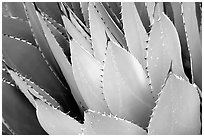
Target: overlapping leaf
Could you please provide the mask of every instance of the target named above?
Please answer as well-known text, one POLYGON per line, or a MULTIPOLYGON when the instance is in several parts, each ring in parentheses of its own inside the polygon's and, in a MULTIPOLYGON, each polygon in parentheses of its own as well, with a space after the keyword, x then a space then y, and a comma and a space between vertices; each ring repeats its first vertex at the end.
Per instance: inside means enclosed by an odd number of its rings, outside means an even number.
POLYGON ((161 10, 159 5, 158 4, 155 14, 154 23, 152 27, 152 30, 150 34, 150 40, 148 43, 148 57, 147 55, 148 71, 150 76, 151 82, 153 89, 153 95, 157 100, 157 96, 160 91, 164 81, 167 75, 171 61, 173 64, 173 69, 176 74, 182 77, 187 80, 187 78, 185 75, 181 59, 181 52, 179 40, 178 35, 175 28, 172 23, 168 18, 161 10))
POLYGON ((151 134, 176 134, 174 135, 183 134, 188 134, 190 135, 195 134, 199 134, 200 132, 201 125, 200 118, 200 104, 198 92, 194 85, 191 85, 191 84, 180 77, 179 77, 174 74, 170 74, 158 100, 157 106, 154 109, 153 115, 148 129, 148 133, 151 134))
POLYGON ((148 82, 146 78, 146 75, 141 65, 134 56, 129 53, 114 43, 110 41, 108 44, 108 48, 104 68, 104 75, 103 84, 104 96, 107 102, 108 106, 113 114, 131 121, 145 128, 148 124, 150 113, 151 115, 151 110, 154 106, 154 101, 152 96, 150 92, 150 87, 148 86, 148 82))

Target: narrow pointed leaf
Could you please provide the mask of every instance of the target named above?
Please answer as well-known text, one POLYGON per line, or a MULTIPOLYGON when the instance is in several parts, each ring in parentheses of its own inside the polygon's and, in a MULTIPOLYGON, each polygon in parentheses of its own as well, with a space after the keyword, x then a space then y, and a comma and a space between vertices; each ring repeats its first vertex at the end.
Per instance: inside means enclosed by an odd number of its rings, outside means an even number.
POLYGON ((179 77, 174 74, 171 74, 167 80, 166 84, 165 85, 159 98, 157 106, 155 107, 155 111, 153 112, 153 116, 150 122, 149 128, 148 129, 148 133, 151 134, 166 134, 164 135, 171 134, 177 134, 175 135, 182 134, 186 134, 190 135, 195 134, 200 134, 201 123, 200 118, 200 100, 199 98, 197 89, 192 85, 190 83, 179 77))
POLYGON ((118 118, 111 115, 107 115, 100 113, 89 111, 85 113, 85 124, 90 125, 93 129, 97 135, 145 135, 146 133, 147 132, 140 127, 139 126, 132 123, 128 121, 121 119, 118 118))
POLYGON ((145 48, 147 47, 147 43, 146 42, 148 38, 148 36, 144 27, 141 21, 135 5, 134 3, 126 2, 122 2, 122 14, 123 26, 127 43, 128 48, 130 51, 139 62, 142 66, 144 70, 146 66, 146 62, 144 58, 145 58, 146 54, 145 48))
POLYGON ((158 9, 155 15, 155 19, 150 36, 150 40, 148 44, 148 55, 147 57, 148 69, 150 77, 153 90, 153 95, 157 100, 157 96, 161 89, 161 88, 169 70, 169 67, 172 60, 173 68, 174 72, 178 75, 182 77, 187 80, 188 79, 185 75, 181 59, 181 52, 179 40, 177 32, 175 28, 172 23, 166 15, 158 9))
POLYGON ((35 108, 36 107, 35 102, 32 95, 31 96, 30 91, 35 97, 40 98, 44 101, 50 103, 55 107, 61 109, 59 110, 63 110, 63 109, 55 99, 54 99, 47 93, 34 83, 29 80, 25 78, 19 74, 13 71, 8 69, 8 71, 10 75, 15 82, 16 86, 17 85, 21 91, 27 98, 32 104, 35 108))
POLYGON ((145 27, 146 31, 146 32, 150 32, 150 21, 148 15, 147 8, 146 10, 145 2, 135 2, 136 7, 139 14, 139 15, 144 27, 145 27))
POLYGON ((49 68, 45 62, 39 51, 33 46, 21 41, 7 37, 8 36, 2 36, 2 47, 3 55, 7 64, 11 67, 15 69, 23 75, 29 77, 27 78, 31 78, 31 82, 32 81, 38 85, 39 85, 53 97, 57 100, 64 109, 67 112, 68 108, 73 107, 73 112, 77 111, 76 107, 73 106, 75 105, 68 105, 71 104, 75 104, 75 102, 70 92, 67 92, 67 91, 62 85, 52 72, 51 72, 49 68))
MULTIPOLYGON (((111 18, 121 31, 123 32, 122 21, 120 19, 122 18, 118 18, 114 11, 119 11, 119 9, 117 8, 119 8, 117 4, 113 2, 102 2, 102 4, 110 16, 111 18), (117 10, 114 10, 115 9, 117 10)), ((117 14, 119 14, 118 12, 117 14)))
POLYGON ((46 132, 52 135, 63 135, 80 134, 81 132, 82 126, 79 122, 72 118, 68 115, 65 114, 59 110, 45 103, 40 100, 36 99, 38 100, 35 101, 37 108, 36 112, 38 120, 41 125, 46 132))
POLYGON ((80 20, 81 22, 85 23, 84 20, 82 13, 82 10, 80 6, 80 2, 72 2, 73 11, 80 20))
POLYGON ((84 20, 85 23, 88 28, 89 28, 89 22, 88 17, 89 19, 88 14, 88 4, 90 3, 86 2, 80 2, 80 5, 82 13, 84 20))
POLYGON ((104 22, 107 27, 114 36, 118 42, 121 46, 127 49, 127 44, 125 40, 124 35, 117 26, 111 18, 109 14, 107 12, 103 6, 100 2, 95 2, 94 4, 95 6, 93 7, 97 9, 97 10, 104 22))
POLYGON ((104 96, 110 109, 112 113, 133 122, 134 123, 145 128, 148 124, 150 113, 151 115, 151 110, 154 106, 154 101, 152 96, 150 92, 150 87, 148 86, 148 82, 146 78, 146 75, 142 67, 135 57, 126 51, 115 44, 111 42, 109 42, 105 63, 104 70, 104 77, 103 81, 104 87, 103 86, 104 92, 104 96))
POLYGON ((93 54, 93 50, 90 48, 92 47, 91 44, 77 29, 65 15, 62 15, 62 18, 65 25, 65 27, 67 30, 67 31, 73 38, 74 39, 79 42, 79 44, 83 46, 88 52, 89 50, 89 53, 93 54))
POLYGON ((153 18, 155 5, 155 2, 146 2, 145 4, 147 8, 148 16, 149 16, 150 24, 153 24, 153 18))
POLYGON ((68 15, 69 13, 69 17, 74 26, 78 29, 78 30, 87 40, 87 41, 91 42, 89 31, 89 29, 79 20, 81 19, 77 19, 79 18, 69 9, 68 8, 69 12, 68 15))
POLYGON ((3 82, 2 85, 2 116, 7 123, 10 127, 12 129, 13 129, 16 134, 24 135, 41 134, 47 134, 42 128, 39 123, 36 117, 35 113, 35 109, 32 105, 21 92, 18 88, 7 84, 8 83, 3 82))
POLYGON ((24 39, 30 42, 35 45, 36 45, 36 44, 31 31, 28 22, 25 22, 25 21, 13 18, 2 16, 2 33, 5 34, 17 37, 23 39, 24 39))
POLYGON ((174 24, 178 33, 179 38, 181 46, 182 62, 183 62, 184 70, 186 74, 189 79, 190 82, 192 82, 192 62, 190 56, 190 52, 187 44, 187 40, 186 36, 185 31, 183 20, 181 9, 181 3, 177 2, 172 2, 171 4, 174 16, 174 24))
POLYGON ((202 48, 201 41, 199 33, 198 24, 197 20, 196 15, 195 3, 191 2, 185 2, 180 6, 182 6, 183 14, 183 20, 185 23, 185 29, 186 33, 187 41, 190 51, 190 52, 192 59, 192 64, 193 76, 194 82, 198 85, 201 90, 202 88, 202 48))
POLYGON ((57 75, 60 79, 64 79, 64 78, 60 69, 51 51, 49 47, 49 45, 43 33, 43 31, 40 23, 38 19, 37 21, 38 16, 37 18, 36 10, 32 2, 27 2, 23 4, 25 5, 24 6, 29 23, 31 28, 32 28, 33 36, 36 40, 36 44, 37 44, 41 52, 47 61, 51 68, 57 75))
POLYGON ((104 99, 103 93, 103 89, 101 88, 102 84, 101 82, 102 78, 100 75, 102 75, 102 71, 100 70, 102 67, 102 65, 94 59, 92 55, 91 55, 81 47, 79 45, 76 41, 72 40, 70 46, 71 44, 71 54, 72 66, 75 80, 82 96, 84 99, 88 107, 88 108, 101 112, 109 112, 109 110, 106 103, 104 99))
POLYGON ((83 106, 86 106, 78 90, 78 88, 74 80, 74 78, 71 65, 68 61, 68 60, 64 53, 62 49, 59 45, 54 37, 54 36, 51 32, 47 26, 45 21, 43 20, 42 16, 38 13, 37 12, 38 18, 42 26, 43 31, 47 40, 49 44, 49 48, 50 48, 58 64, 59 65, 64 76, 71 89, 72 93, 74 94, 75 98, 79 105, 80 105, 81 102, 83 106))
POLYGON ((107 2, 108 6, 109 4, 110 9, 112 9, 112 10, 120 21, 121 17, 121 2, 107 2))
POLYGON ((96 10, 93 5, 93 3, 89 3, 89 9, 88 7, 89 15, 90 31, 91 35, 92 43, 94 51, 95 58, 102 62, 105 58, 106 44, 107 39, 106 36, 106 31, 108 32, 107 28, 106 27, 103 23, 96 10))
POLYGON ((54 22, 50 22, 50 19, 46 18, 45 20, 47 25, 53 34, 55 38, 59 44, 61 48, 62 48, 64 53, 67 57, 69 59, 68 57, 70 56, 69 43, 68 38, 61 34, 64 34, 58 29, 60 28, 56 28, 56 26, 52 23, 54 22))
POLYGON ((57 2, 35 2, 36 6, 43 12, 44 12, 57 22, 61 24, 62 26, 63 24, 63 22, 61 18, 61 15, 57 2))

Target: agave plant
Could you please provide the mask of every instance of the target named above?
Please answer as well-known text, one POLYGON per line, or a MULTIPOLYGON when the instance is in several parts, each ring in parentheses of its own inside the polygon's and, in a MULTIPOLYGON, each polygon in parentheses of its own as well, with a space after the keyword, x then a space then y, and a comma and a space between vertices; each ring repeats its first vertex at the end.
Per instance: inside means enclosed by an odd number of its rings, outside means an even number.
POLYGON ((202 49, 201 45, 202 29, 202 3, 181 3, 135 2, 77 2, 37 3, 3 2, 2 7, 2 51, 3 55, 2 64, 2 134, 101 134, 201 134, 201 117, 202 63, 202 49))

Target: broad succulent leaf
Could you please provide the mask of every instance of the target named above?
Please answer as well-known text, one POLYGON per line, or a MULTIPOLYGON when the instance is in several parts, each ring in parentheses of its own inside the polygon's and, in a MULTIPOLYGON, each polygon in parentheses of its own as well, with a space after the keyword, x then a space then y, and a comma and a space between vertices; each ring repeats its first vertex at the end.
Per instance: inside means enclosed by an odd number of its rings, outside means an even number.
POLYGON ((81 124, 73 118, 72 118, 68 115, 53 107, 38 99, 36 99, 35 102, 37 107, 36 110, 37 117, 39 121, 39 122, 43 128, 46 132, 52 135, 64 135, 69 134, 67 135, 76 134, 74 135, 81 133, 82 131, 82 124, 81 124))
POLYGON ((198 92, 194 85, 191 84, 180 77, 172 73, 173 74, 170 73, 165 85, 160 94, 157 105, 154 109, 153 115, 148 128, 148 134, 177 134, 175 135, 182 134, 200 134, 201 123, 200 118, 200 104, 198 92))
POLYGON ((148 40, 148 36, 144 27, 141 21, 135 5, 134 3, 128 2, 122 2, 122 16, 123 26, 127 43, 128 48, 131 54, 135 56, 135 57, 139 62, 142 66, 144 70, 146 66, 146 62, 144 58, 145 58, 146 54, 145 47, 146 49, 147 45, 146 41, 148 40))
POLYGON ((200 36, 197 19, 196 16, 196 10, 195 3, 185 2, 181 4, 182 8, 183 18, 184 26, 186 34, 187 39, 187 43, 189 47, 189 49, 191 56, 192 60, 192 64, 193 78, 195 83, 202 89, 202 48, 200 36))
POLYGON ((167 75, 171 61, 173 64, 173 69, 176 74, 182 77, 187 80, 187 78, 185 75, 181 59, 181 52, 179 40, 178 35, 175 28, 172 23, 169 19, 162 11, 162 10, 158 4, 154 17, 154 22, 150 35, 150 39, 148 43, 148 57, 147 55, 148 70, 153 90, 153 95, 156 100, 157 96, 160 91, 161 91, 161 87, 167 75))
POLYGON ((17 37, 21 39, 22 39, 26 40, 36 46, 36 44, 30 29, 30 27, 27 21, 22 20, 14 18, 3 16, 2 17, 2 33, 5 34, 17 37), (22 28, 24 28, 23 30, 22 32, 22 28))
POLYGON ((117 116, 109 115, 108 115, 104 113, 98 113, 94 111, 88 110, 89 111, 85 112, 85 125, 90 125, 93 129, 94 132, 98 135, 143 135, 147 134, 145 130, 138 126, 126 120, 118 118, 117 116))
POLYGON ((50 48, 58 64, 59 65, 64 76, 71 89, 71 91, 77 101, 79 106, 82 105, 85 107, 86 107, 86 105, 83 100, 79 92, 79 90, 77 86, 75 80, 74 82, 74 78, 71 65, 68 61, 68 60, 64 53, 62 49, 57 42, 54 36, 47 26, 46 22, 44 21, 42 16, 38 13, 37 12, 38 18, 42 26, 42 28, 50 48))
MULTIPOLYGON (((66 111, 71 107, 67 105, 67 102, 70 102, 70 104, 75 102, 71 94, 66 90, 55 76, 50 70, 40 53, 34 46, 28 44, 28 43, 5 36, 2 36, 2 45, 3 45, 2 49, 5 60, 11 68, 14 68, 23 75, 30 79, 38 85, 39 85, 45 90, 61 104, 65 111, 66 111), (26 59, 27 60, 22 61, 22 59, 26 59)), ((72 112, 76 111, 76 107, 74 111, 72 112)))
POLYGON ((104 99, 103 93, 103 89, 101 88, 102 84, 101 82, 102 80, 101 74, 102 76, 102 70, 101 72, 102 65, 95 59, 94 59, 92 55, 91 55, 79 45, 76 41, 72 40, 70 44, 71 52, 71 58, 73 71, 74 77, 80 92, 88 107, 88 108, 101 112, 105 112, 109 113, 110 112, 104 99))
POLYGON ((2 82, 2 97, 3 95, 2 102, 2 116, 3 118, 13 131, 16 134, 26 135, 31 134, 47 134, 42 128, 39 123, 36 117, 35 113, 35 109, 32 105, 21 92, 17 87, 10 85, 4 82, 2 82))
POLYGON ((154 106, 154 101, 152 96, 150 92, 150 88, 147 81, 145 73, 141 65, 135 57, 114 43, 109 40, 107 53, 104 68, 103 84, 103 88, 104 96, 107 102, 108 106, 113 114, 126 119, 132 121, 140 126, 145 127, 148 125, 149 117, 151 113, 151 110, 154 106))

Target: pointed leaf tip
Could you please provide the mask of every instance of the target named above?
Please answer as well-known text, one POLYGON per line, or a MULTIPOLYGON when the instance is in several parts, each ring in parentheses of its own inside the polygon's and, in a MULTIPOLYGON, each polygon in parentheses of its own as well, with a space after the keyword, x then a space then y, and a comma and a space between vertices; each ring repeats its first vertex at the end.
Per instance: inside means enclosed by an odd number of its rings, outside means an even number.
POLYGON ((110 109, 112 113, 128 120, 132 121, 140 126, 145 127, 148 125, 149 117, 151 113, 151 110, 154 106, 154 100, 150 92, 150 88, 149 88, 145 73, 141 65, 134 56, 129 53, 111 41, 109 41, 108 48, 104 68, 104 78, 103 82, 104 86, 104 96, 110 109))
POLYGON ((35 102, 37 107, 36 114, 37 112, 37 117, 39 122, 46 132, 52 135, 63 135, 80 134, 82 131, 82 126, 79 122, 72 118, 68 115, 64 114, 64 113, 57 109, 53 108, 47 104, 43 102, 40 100, 35 100, 35 102))
POLYGON ((188 82, 179 77, 174 74, 171 74, 167 80, 166 84, 163 89, 159 98, 157 106, 155 107, 155 111, 153 112, 153 116, 150 122, 148 130, 150 135, 151 134, 192 134, 200 134, 201 123, 200 118, 200 101, 198 93, 196 88, 188 82))
POLYGON ((79 45, 76 41, 73 40, 70 42, 71 54, 72 65, 74 77, 75 79, 81 94, 85 101, 87 105, 90 109, 96 110, 100 112, 109 112, 109 110, 105 101, 104 100, 103 92, 101 88, 102 85, 101 80, 102 79, 101 77, 102 71, 100 70, 102 67, 101 63, 96 60, 95 58, 79 45))

